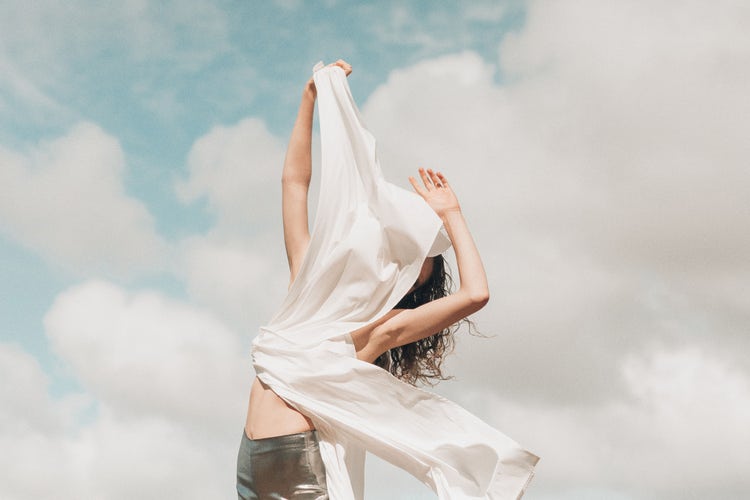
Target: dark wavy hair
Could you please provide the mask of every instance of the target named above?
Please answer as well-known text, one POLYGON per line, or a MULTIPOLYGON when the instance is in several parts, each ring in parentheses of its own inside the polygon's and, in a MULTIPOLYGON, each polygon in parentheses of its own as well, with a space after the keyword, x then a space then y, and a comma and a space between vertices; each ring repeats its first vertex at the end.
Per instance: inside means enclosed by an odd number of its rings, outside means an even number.
MULTIPOLYGON (((441 380, 446 380, 453 377, 443 375, 441 368, 444 357, 452 351, 455 345, 454 334, 463 322, 469 326, 469 332, 476 328, 471 320, 464 318, 453 325, 421 340, 391 349, 380 355, 375 361, 376 365, 385 369, 398 378, 412 385, 422 383, 433 386, 441 380)), ((433 267, 429 278, 420 286, 403 297, 393 309, 412 309, 436 299, 449 295, 453 289, 453 280, 447 268, 447 263, 441 254, 433 258, 433 267)))

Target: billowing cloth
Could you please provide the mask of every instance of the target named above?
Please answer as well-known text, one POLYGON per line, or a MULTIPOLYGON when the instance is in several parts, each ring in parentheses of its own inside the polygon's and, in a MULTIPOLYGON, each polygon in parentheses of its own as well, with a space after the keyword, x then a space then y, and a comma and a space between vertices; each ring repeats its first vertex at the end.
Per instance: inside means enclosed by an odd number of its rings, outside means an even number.
POLYGON ((424 258, 446 250, 450 243, 441 229, 441 220, 420 196, 384 181, 376 155, 374 138, 363 125, 342 69, 333 66, 315 70, 322 147, 321 190, 310 243, 299 272, 279 310, 253 341, 253 362, 258 378, 292 406, 310 417, 317 430, 331 500, 363 499, 365 450, 411 473, 435 491, 440 499, 519 499, 532 476, 538 457, 450 400, 402 382, 383 369, 357 359, 350 332, 374 321, 392 309, 416 281, 424 258))

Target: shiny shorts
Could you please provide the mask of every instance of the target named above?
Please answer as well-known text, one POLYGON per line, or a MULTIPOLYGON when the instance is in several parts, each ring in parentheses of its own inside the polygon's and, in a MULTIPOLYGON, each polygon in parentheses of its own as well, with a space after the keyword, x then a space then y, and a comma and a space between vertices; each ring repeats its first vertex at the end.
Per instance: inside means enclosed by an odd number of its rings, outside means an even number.
POLYGON ((239 500, 328 500, 324 463, 320 454, 318 440, 315 430, 293 434, 259 439, 250 439, 244 431, 238 455, 237 468, 237 491, 239 500))

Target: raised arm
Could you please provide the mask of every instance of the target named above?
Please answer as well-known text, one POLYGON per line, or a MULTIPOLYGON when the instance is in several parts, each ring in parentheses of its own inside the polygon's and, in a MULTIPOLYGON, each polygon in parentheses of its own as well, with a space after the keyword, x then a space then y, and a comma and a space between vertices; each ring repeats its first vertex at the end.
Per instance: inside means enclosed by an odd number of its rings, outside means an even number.
POLYGON ((420 169, 419 172, 423 183, 421 187, 413 177, 409 178, 415 190, 422 196, 441 218, 452 243, 457 262, 460 282, 459 288, 455 293, 424 304, 414 309, 394 310, 375 323, 367 326, 373 329, 368 333, 367 327, 351 333, 356 346, 359 342, 361 349, 357 357, 371 362, 382 353, 390 349, 417 341, 432 335, 450 326, 482 308, 489 301, 489 292, 485 271, 479 254, 462 213, 457 199, 446 179, 441 173, 420 169))
POLYGON ((297 116, 288 145, 282 173, 282 214, 285 246, 290 272, 290 284, 295 278, 309 242, 308 211, 307 203, 309 186, 311 178, 311 145, 312 125, 316 95, 314 85, 309 81, 303 92, 297 116))
MULTIPOLYGON (((313 120, 316 92, 314 81, 310 79, 304 88, 297 116, 288 145, 282 173, 282 214, 285 246, 290 272, 290 287, 297 274, 307 249, 310 238, 308 219, 308 193, 311 177, 311 147, 313 120)), ((343 67, 347 75, 353 70, 348 63, 340 60, 333 64, 343 67)))

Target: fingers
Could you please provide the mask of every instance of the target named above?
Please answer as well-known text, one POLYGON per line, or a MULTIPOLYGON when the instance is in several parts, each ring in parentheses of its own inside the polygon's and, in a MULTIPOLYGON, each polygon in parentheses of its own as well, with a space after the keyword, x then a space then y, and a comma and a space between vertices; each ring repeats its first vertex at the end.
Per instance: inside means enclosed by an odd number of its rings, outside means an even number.
POLYGON ((419 185, 415 178, 411 176, 408 177, 409 181, 413 187, 416 192, 421 196, 424 196, 424 192, 423 188, 419 185))
POLYGON ((436 173, 431 169, 428 169, 428 174, 430 178, 430 179, 435 187, 442 187, 442 184, 440 179, 436 173))
POLYGON ((450 189, 450 187, 447 180, 444 175, 440 172, 437 172, 437 176, 439 179, 443 187, 447 189, 450 189))
POLYGON ((342 59, 338 59, 335 63, 332 64, 341 67, 344 71, 346 76, 348 76, 352 71, 352 66, 348 63, 342 59))
POLYGON ((420 167, 419 170, 420 176, 427 190, 434 188, 448 187, 448 182, 444 175, 440 172, 436 172, 431 169, 425 169, 420 167))
POLYGON ((436 172, 431 169, 425 169, 421 167, 418 170, 424 187, 419 186, 415 178, 410 176, 409 180, 417 193, 423 196, 425 196, 431 191, 442 188, 442 189, 451 190, 447 180, 441 172, 436 172))

